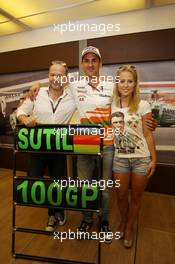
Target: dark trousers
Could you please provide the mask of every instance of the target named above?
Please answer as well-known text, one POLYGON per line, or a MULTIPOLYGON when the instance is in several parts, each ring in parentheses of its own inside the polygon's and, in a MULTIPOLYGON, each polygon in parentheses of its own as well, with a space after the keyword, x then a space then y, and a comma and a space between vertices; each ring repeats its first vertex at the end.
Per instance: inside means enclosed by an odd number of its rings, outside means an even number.
MULTIPOLYGON (((48 168, 49 175, 51 179, 65 179, 66 177, 66 156, 64 155, 60 155, 48 153, 44 154, 42 154, 34 153, 30 154, 28 172, 28 176, 31 177, 43 177, 44 173, 46 172, 46 168, 48 168)), ((49 208, 48 211, 49 216, 54 215, 57 213, 58 213, 62 218, 64 214, 64 210, 52 208, 49 208)))

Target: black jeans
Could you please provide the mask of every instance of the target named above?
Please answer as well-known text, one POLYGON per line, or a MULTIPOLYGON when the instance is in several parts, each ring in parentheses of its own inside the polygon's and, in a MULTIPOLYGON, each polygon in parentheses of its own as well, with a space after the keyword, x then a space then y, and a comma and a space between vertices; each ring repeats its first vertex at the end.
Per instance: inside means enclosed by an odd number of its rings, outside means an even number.
MULTIPOLYGON (((28 176, 31 177, 43 177, 44 173, 46 172, 46 168, 48 168, 49 175, 51 179, 66 179, 66 156, 64 155, 60 155, 48 153, 44 154, 42 154, 34 153, 30 154, 28 172, 28 176)), ((57 212, 62 218, 64 214, 64 210, 60 209, 50 208, 48 210, 48 216, 55 215, 57 212)))

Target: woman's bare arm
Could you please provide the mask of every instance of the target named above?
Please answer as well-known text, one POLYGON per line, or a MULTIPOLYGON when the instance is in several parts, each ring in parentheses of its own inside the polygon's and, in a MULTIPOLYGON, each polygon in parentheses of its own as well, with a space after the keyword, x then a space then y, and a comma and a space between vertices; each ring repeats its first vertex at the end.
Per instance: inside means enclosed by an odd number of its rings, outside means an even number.
POLYGON ((154 137, 152 131, 147 127, 146 120, 153 114, 149 113, 145 115, 142 118, 143 127, 143 131, 148 147, 149 150, 151 155, 151 161, 149 165, 148 172, 147 178, 148 176, 148 178, 152 176, 154 174, 157 162, 157 157, 156 153, 155 142, 154 137))

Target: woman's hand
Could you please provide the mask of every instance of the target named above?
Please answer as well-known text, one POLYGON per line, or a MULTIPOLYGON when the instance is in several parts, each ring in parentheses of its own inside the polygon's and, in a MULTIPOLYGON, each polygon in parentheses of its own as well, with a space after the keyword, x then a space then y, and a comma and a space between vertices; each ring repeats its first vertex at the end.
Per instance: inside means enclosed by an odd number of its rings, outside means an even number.
POLYGON ((149 164, 147 171, 147 178, 152 178, 150 177, 154 174, 156 167, 156 162, 155 161, 151 161, 149 164))
POLYGON ((148 129, 152 131, 154 131, 158 125, 158 123, 156 119, 155 119, 153 115, 147 115, 147 117, 145 119, 145 124, 147 128, 148 129))

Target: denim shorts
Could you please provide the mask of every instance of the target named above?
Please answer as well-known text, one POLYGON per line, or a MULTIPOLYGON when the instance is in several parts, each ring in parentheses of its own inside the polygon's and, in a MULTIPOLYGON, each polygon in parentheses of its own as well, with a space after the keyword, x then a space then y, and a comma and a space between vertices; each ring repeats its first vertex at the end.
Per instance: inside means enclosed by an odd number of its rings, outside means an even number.
POLYGON ((122 158, 114 157, 113 164, 113 172, 116 173, 127 173, 131 172, 137 175, 147 176, 147 171, 149 164, 151 160, 151 158, 150 157, 132 158, 122 158))

